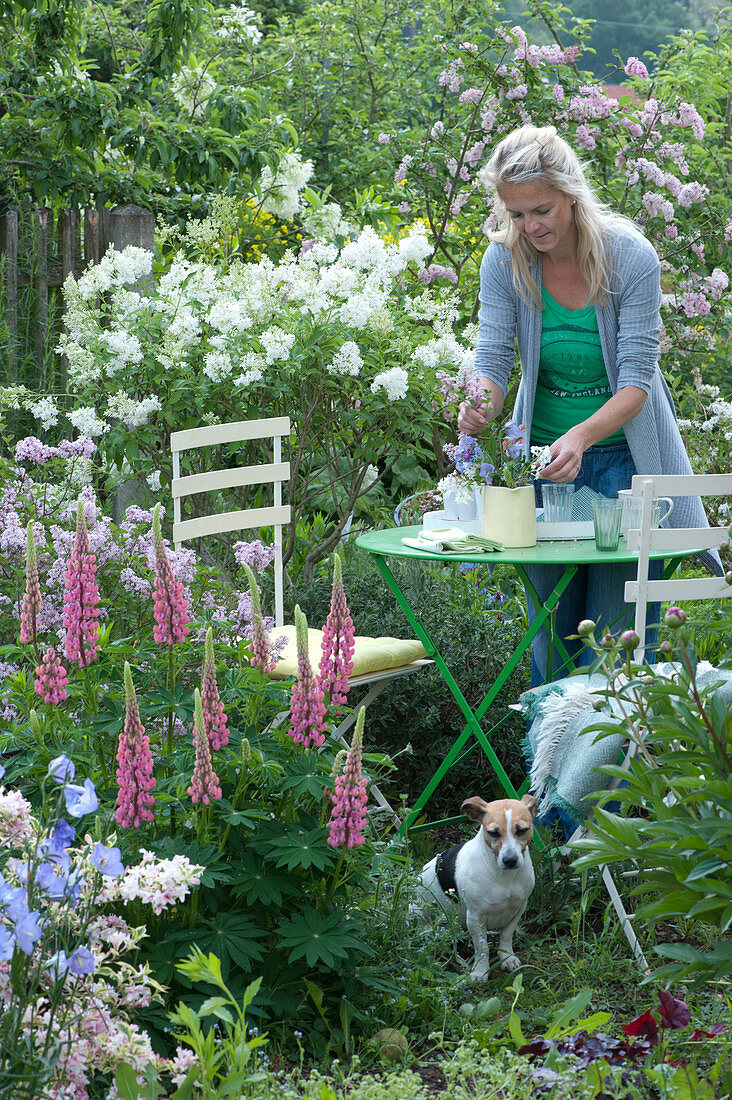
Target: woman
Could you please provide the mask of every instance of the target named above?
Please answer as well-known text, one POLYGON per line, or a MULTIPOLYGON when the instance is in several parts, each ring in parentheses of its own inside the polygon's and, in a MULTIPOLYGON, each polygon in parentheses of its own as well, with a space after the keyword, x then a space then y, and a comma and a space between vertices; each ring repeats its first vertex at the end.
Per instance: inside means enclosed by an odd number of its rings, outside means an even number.
MULTIPOLYGON (((475 368, 487 397, 482 409, 462 403, 457 423, 461 431, 474 436, 501 413, 518 344, 522 377, 513 417, 526 427, 525 447, 549 444, 552 458, 541 477, 588 487, 610 498, 629 486, 634 473, 691 473, 669 391, 658 368, 661 293, 660 263, 654 249, 632 222, 609 211, 596 197, 572 148, 550 127, 523 126, 499 143, 481 177, 493 191, 501 228, 486 251, 481 267, 479 334, 475 368)), ((589 618, 617 629, 631 621, 633 610, 624 600, 624 581, 636 574, 632 565, 581 566, 560 602, 555 626, 561 638, 573 633, 581 619, 589 618)), ((699 498, 679 498, 670 521, 680 526, 705 526, 706 520, 699 498)), ((549 638, 543 630, 534 641, 532 683, 545 682, 549 638)), ((530 578, 544 600, 559 579, 561 567, 536 567, 530 578)), ((575 641, 569 653, 581 652, 580 663, 589 663, 593 654, 575 641)))

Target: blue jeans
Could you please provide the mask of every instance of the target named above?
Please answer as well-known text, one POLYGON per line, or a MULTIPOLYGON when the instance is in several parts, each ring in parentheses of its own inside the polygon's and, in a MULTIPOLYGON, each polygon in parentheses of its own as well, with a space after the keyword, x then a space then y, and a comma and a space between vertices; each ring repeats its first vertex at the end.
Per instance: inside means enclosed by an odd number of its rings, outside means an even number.
MULTIPOLYGON (((599 623, 601 630, 610 628, 614 634, 631 626, 634 620, 634 605, 626 603, 624 597, 625 582, 636 577, 636 566, 632 562, 603 565, 581 565, 563 594, 556 612, 555 627, 557 635, 563 639, 576 632, 577 624, 585 618, 599 623)), ((576 491, 586 486, 610 498, 616 497, 619 489, 629 487, 636 470, 627 443, 591 447, 584 453, 580 471, 574 483, 576 491)), ((546 683, 548 661, 549 634, 543 627, 533 641, 531 687, 546 683)), ((534 566, 526 570, 542 601, 546 599, 559 581, 564 571, 563 566, 534 566)), ((566 642, 567 651, 579 666, 591 664, 595 658, 594 652, 577 639, 566 642)), ((648 623, 658 623, 661 605, 653 604, 648 609, 648 623)), ((660 577, 662 562, 651 562, 650 577, 660 577)), ((655 644, 657 630, 647 630, 646 645, 652 648, 655 644)), ((533 622, 536 615, 532 600, 527 592, 529 623, 533 622)), ((566 675, 567 669, 556 671, 556 659, 554 679, 566 675)), ((536 485, 538 506, 541 481, 537 480, 536 485)))

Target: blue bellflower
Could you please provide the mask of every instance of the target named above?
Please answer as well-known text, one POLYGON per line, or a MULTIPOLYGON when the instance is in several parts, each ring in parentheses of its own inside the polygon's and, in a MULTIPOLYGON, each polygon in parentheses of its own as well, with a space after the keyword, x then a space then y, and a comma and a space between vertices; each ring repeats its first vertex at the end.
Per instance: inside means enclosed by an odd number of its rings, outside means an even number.
POLYGON ((60 755, 49 762, 48 773, 48 777, 58 784, 74 781, 75 773, 75 765, 66 755, 60 755))
POLYGON ((117 847, 106 848, 100 843, 98 843, 91 857, 91 862, 102 875, 111 876, 118 876, 124 873, 125 868, 121 860, 121 850, 117 847))
POLYGON ((64 788, 64 794, 67 812, 73 817, 77 818, 91 813, 95 813, 99 805, 93 782, 87 778, 82 786, 68 783, 64 788))

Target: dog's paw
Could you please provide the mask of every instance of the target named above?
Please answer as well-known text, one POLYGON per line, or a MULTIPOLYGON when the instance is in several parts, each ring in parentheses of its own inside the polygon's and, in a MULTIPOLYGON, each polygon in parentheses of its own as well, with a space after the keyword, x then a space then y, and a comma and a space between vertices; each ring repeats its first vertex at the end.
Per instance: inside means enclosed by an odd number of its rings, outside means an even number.
POLYGON ((500 969, 508 971, 513 971, 519 969, 521 965, 519 958, 512 954, 503 958, 500 963, 500 969))
POLYGON ((490 968, 488 959, 481 959, 481 960, 470 973, 470 981, 484 981, 488 976, 490 968))

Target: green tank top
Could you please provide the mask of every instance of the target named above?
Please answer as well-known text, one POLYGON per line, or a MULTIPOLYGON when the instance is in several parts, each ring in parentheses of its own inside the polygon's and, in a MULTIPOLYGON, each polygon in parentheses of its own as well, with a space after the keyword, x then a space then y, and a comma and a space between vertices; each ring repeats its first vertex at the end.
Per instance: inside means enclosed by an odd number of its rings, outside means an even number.
MULTIPOLYGON (((578 310, 567 309, 555 301, 542 285, 543 311, 538 380, 531 429, 531 445, 549 445, 572 427, 590 417, 612 397, 603 357, 594 304, 578 310)), ((624 430, 620 429, 599 444, 608 445, 625 442, 624 430)))

